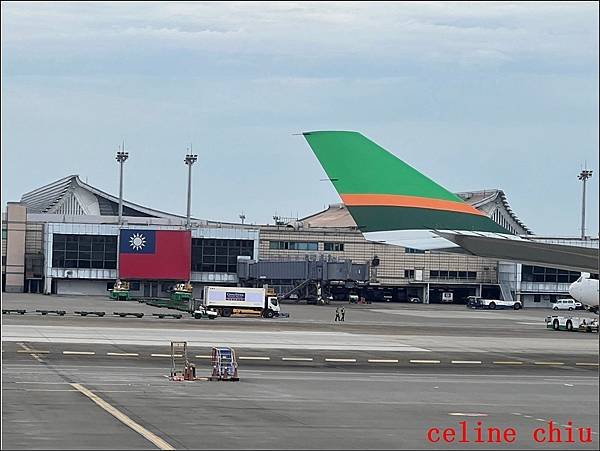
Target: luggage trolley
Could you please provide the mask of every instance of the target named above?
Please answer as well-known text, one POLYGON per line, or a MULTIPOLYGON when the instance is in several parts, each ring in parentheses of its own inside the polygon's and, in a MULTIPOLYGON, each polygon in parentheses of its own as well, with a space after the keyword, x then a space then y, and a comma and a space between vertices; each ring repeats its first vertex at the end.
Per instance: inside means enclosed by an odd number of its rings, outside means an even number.
POLYGON ((171 370, 170 379, 176 381, 191 381, 196 380, 196 366, 188 361, 187 352, 187 342, 175 342, 171 341, 171 370), (177 371, 178 366, 182 366, 182 371, 177 371))
POLYGON ((212 374, 209 380, 232 381, 239 381, 236 356, 233 348, 225 347, 213 347, 211 359, 213 369, 212 374))

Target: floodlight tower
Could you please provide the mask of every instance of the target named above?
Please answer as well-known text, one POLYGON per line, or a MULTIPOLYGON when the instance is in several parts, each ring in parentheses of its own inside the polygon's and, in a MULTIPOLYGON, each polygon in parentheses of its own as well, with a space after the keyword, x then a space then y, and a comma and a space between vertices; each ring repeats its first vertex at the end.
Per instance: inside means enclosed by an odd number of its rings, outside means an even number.
POLYGON ((120 174, 119 197, 118 218, 118 222, 119 228, 122 224, 123 200, 123 167, 125 162, 128 158, 128 152, 124 152, 124 144, 123 142, 122 150, 117 152, 116 156, 116 160, 120 166, 120 174))
POLYGON ((577 178, 583 182, 582 195, 582 202, 581 225, 581 238, 585 240, 585 220, 586 198, 586 183, 588 179, 592 177, 593 170, 583 169, 577 178))
MULTIPOLYGON (((197 155, 191 153, 186 155, 184 162, 188 167, 188 180, 187 203, 187 214, 186 225, 187 229, 191 229, 191 184, 192 170, 192 166, 197 160, 197 155)), ((191 152, 191 146, 190 149, 191 152)))

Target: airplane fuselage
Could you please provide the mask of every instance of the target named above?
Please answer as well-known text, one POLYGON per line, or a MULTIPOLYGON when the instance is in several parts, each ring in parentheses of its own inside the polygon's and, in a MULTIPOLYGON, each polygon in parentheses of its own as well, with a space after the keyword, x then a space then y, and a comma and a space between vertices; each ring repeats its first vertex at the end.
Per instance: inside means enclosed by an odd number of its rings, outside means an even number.
POLYGON ((599 302, 599 280, 591 278, 589 273, 582 273, 581 277, 569 286, 569 294, 576 300, 587 306, 598 308, 599 302))

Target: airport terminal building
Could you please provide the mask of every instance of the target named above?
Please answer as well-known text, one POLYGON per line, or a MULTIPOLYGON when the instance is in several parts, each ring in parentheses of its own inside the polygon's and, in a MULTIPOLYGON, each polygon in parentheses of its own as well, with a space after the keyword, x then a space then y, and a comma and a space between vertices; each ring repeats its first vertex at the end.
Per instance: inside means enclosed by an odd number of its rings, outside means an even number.
MULTIPOLYGON (((580 273, 510 263, 467 255, 420 250, 367 241, 358 230, 350 214, 342 204, 334 204, 325 210, 302 219, 276 218, 274 225, 247 225, 195 219, 191 221, 190 278, 197 297, 205 285, 273 286, 281 295, 304 297, 317 293, 331 295, 335 299, 346 299, 352 293, 373 301, 404 301, 415 297, 425 302, 465 302, 467 296, 478 295, 522 299, 526 306, 546 306, 558 296, 566 295, 570 283, 577 279, 580 273)), ((34 292, 50 294, 106 294, 118 277, 120 231, 124 229, 146 231, 186 230, 186 218, 123 200, 123 223, 118 222, 118 198, 83 182, 78 176, 72 175, 24 194, 19 202, 9 202, 2 220, 2 290, 9 292, 34 292)), ((456 194, 504 227, 519 235, 534 236, 512 211, 502 190, 489 190, 456 194)), ((178 280, 130 280, 132 295, 139 297, 164 297, 178 280)), ((586 240, 582 245, 598 247, 598 239, 586 240)))

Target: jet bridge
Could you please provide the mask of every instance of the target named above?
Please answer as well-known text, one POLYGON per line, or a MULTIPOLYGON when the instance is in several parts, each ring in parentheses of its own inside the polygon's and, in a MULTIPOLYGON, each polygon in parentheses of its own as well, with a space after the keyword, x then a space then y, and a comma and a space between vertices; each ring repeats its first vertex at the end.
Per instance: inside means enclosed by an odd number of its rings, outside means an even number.
POLYGON ((244 283, 259 286, 267 282, 276 289, 280 299, 290 298, 295 293, 300 299, 321 298, 327 294, 321 291, 331 285, 343 285, 349 288, 365 285, 369 282, 370 274, 370 263, 355 263, 348 259, 339 261, 322 256, 315 258, 308 257, 302 260, 267 260, 255 261, 247 259, 238 259, 237 271, 239 280, 244 283))

